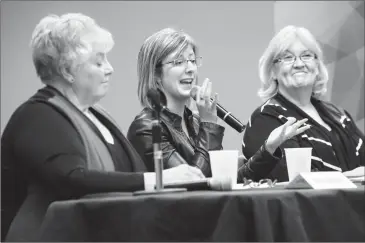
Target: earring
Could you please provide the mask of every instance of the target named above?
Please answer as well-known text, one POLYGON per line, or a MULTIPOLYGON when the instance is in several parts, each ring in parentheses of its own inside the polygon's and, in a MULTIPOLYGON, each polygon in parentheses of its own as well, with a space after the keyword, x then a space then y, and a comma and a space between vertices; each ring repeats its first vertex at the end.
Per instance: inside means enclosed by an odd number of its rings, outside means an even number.
POLYGON ((156 85, 158 88, 162 88, 162 84, 161 79, 158 78, 156 81, 156 85))

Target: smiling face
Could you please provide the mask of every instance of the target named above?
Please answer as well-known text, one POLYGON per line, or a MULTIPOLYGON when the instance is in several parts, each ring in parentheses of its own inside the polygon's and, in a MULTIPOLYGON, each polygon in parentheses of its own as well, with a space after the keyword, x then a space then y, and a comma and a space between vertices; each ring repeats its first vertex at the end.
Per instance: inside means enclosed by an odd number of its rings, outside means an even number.
POLYGON ((160 80, 162 87, 164 93, 166 97, 168 103, 176 101, 180 102, 184 102, 190 99, 190 92, 193 86, 196 82, 197 72, 197 68, 196 64, 189 61, 186 64, 186 60, 195 60, 195 54, 191 45, 189 45, 180 53, 182 54, 178 55, 177 51, 173 52, 169 55, 163 60, 162 73, 160 80), (171 61, 177 60, 175 64, 182 64, 180 65, 176 65, 171 61))
POLYGON ((293 88, 297 88, 309 86, 313 86, 319 72, 317 60, 310 57, 315 55, 304 46, 302 42, 297 40, 290 45, 288 49, 278 57, 282 60, 275 64, 274 75, 278 81, 280 87, 293 88), (294 56, 296 58, 294 63, 285 63, 286 58, 287 60, 294 56))

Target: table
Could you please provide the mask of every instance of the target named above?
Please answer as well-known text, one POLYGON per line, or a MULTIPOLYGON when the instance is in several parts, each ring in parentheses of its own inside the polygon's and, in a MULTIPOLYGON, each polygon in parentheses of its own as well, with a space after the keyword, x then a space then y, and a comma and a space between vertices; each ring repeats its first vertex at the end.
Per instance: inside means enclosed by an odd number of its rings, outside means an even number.
POLYGON ((280 188, 242 190, 238 191, 194 191, 179 193, 152 195, 134 196, 130 193, 110 193, 93 195, 77 200, 53 202, 48 209, 40 231, 40 241, 365 241, 365 201, 364 186, 360 186, 356 189, 330 190, 315 190, 311 189, 291 190, 280 188))

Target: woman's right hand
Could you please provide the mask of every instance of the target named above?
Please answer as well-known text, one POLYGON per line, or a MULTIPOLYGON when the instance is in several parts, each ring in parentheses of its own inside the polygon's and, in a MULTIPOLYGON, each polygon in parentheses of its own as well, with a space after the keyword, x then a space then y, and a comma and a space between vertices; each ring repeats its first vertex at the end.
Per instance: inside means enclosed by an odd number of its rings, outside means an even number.
POLYGON ((187 164, 183 164, 172 168, 163 170, 163 183, 169 183, 186 182, 193 181, 205 178, 205 177, 199 168, 191 166, 187 164))

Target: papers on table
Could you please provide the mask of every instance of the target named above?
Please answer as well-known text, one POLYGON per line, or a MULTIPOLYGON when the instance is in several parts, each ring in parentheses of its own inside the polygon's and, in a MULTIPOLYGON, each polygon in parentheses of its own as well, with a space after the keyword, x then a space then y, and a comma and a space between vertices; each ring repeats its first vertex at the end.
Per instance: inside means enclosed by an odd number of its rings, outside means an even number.
POLYGON ((301 173, 295 177, 292 181, 290 181, 286 188, 291 189, 337 189, 354 188, 358 187, 346 177, 343 173, 339 172, 329 172, 305 172, 301 173))

